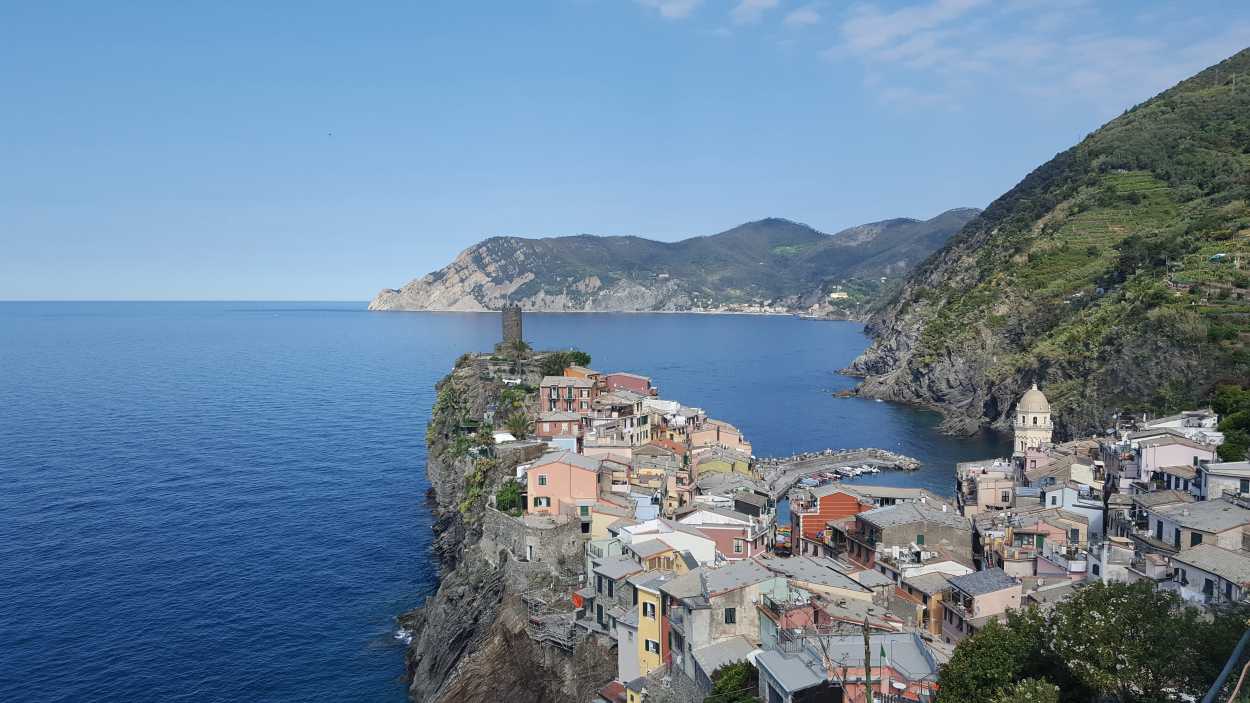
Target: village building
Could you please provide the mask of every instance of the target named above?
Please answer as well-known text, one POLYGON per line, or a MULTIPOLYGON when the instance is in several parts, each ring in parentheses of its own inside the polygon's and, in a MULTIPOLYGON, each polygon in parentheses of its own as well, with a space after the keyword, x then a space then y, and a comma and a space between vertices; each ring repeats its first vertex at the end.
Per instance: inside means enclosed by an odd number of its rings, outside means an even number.
POLYGON ((572 365, 564 369, 562 375, 568 377, 590 381, 601 392, 604 388, 602 373, 589 368, 577 365, 572 365))
POLYGON ((721 447, 737 451, 752 457, 753 452, 751 443, 746 440, 740 430, 726 422, 709 418, 703 422, 702 426, 689 432, 689 443, 692 448, 692 452, 696 456, 704 451, 713 447, 721 447))
POLYGON ((598 499, 600 461, 567 451, 548 453, 535 461, 526 471, 528 504, 527 511, 531 514, 574 514, 589 521, 592 507, 598 499))
POLYGON ((1233 462, 1198 463, 1192 490, 1203 501, 1250 494, 1250 461, 1233 462))
POLYGON ((646 376, 625 372, 614 372, 603 375, 604 387, 609 391, 622 390, 627 390, 640 395, 650 397, 658 395, 658 389, 652 385, 652 379, 646 376))
POLYGON ((1242 547, 1244 528, 1250 524, 1250 510, 1227 500, 1212 500, 1208 501, 1170 503, 1144 509, 1146 529, 1133 532, 1132 538, 1142 550, 1168 555, 1203 544, 1211 544, 1235 551, 1242 547))
POLYGON ((595 383, 587 379, 564 376, 546 376, 540 382, 538 397, 538 413, 551 412, 567 412, 585 415, 590 414, 593 400, 598 397, 598 388, 595 383))
POLYGON ((950 658, 950 652, 924 640, 916 632, 884 633, 871 635, 868 649, 872 659, 865 661, 865 646, 861 635, 829 635, 807 638, 791 651, 768 650, 755 657, 759 675, 759 698, 770 703, 801 703, 805 701, 843 701, 850 703, 867 700, 867 688, 873 689, 873 700, 883 700, 882 691, 890 692, 884 700, 894 703, 934 700, 938 691, 938 676, 941 666, 950 658))
POLYGON ((827 527, 825 546, 836 556, 844 556, 864 568, 873 569, 879 560, 897 560, 900 554, 913 551, 919 548, 938 548, 970 557, 972 552, 972 533, 969 521, 945 503, 930 506, 926 503, 909 502, 874 509, 856 514, 853 518, 830 522, 827 527))
POLYGON ((697 508, 679 518, 679 522, 696 528, 716 542, 718 549, 725 559, 730 561, 750 558, 768 552, 772 546, 772 520, 770 515, 759 517, 746 514, 727 509, 705 508, 697 508))
POLYGON ((535 435, 539 440, 543 441, 556 448, 581 454, 583 433, 582 416, 574 412, 562 411, 541 412, 535 424, 535 435))
POLYGON ((1173 570, 1172 580, 1163 586, 1177 592, 1187 602, 1207 606, 1244 602, 1250 594, 1250 555, 1239 549, 1230 549, 1212 544, 1205 543, 1181 551, 1171 556, 1169 560, 1173 570))
POLYGON ((948 504, 942 498, 925 489, 864 485, 845 485, 836 483, 818 487, 797 489, 790 492, 790 506, 792 525, 791 538, 794 552, 798 554, 833 556, 835 550, 826 542, 829 523, 844 521, 861 512, 875 508, 907 502, 920 502, 937 506, 948 504))
POLYGON ((991 621, 1001 619, 1009 609, 1019 608, 1022 594, 1021 581, 998 568, 993 568, 947 579, 950 587, 942 599, 943 618, 942 637, 947 643, 954 644, 974 634, 991 621))

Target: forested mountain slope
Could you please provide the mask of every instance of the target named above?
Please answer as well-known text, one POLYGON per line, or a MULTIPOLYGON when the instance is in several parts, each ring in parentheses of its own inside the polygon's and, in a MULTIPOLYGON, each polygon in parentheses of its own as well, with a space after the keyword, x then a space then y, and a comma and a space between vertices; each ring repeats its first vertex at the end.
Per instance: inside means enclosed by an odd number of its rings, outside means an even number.
POLYGON ((718 310, 768 307, 801 312, 826 303, 837 285, 857 296, 879 290, 882 277, 898 279, 939 247, 978 212, 971 209, 955 209, 925 221, 903 218, 862 225, 829 236, 803 224, 776 218, 747 223, 721 233, 673 242, 660 242, 637 237, 601 237, 588 235, 534 239, 495 236, 467 249, 450 265, 407 284, 404 288, 383 290, 369 307, 376 310, 498 310, 508 299, 532 311, 577 311, 718 310))
POLYGON ((946 413, 949 429, 969 431, 987 423, 1006 427, 1015 399, 1036 380, 1049 397, 1062 435, 1105 428, 1114 409, 1168 410, 1205 401, 1215 383, 1246 379, 1250 365, 1250 119, 1250 49, 1204 71, 1118 117, 1025 177, 913 272, 897 294, 869 322, 874 342, 850 369, 865 376, 861 394, 937 407, 946 413))

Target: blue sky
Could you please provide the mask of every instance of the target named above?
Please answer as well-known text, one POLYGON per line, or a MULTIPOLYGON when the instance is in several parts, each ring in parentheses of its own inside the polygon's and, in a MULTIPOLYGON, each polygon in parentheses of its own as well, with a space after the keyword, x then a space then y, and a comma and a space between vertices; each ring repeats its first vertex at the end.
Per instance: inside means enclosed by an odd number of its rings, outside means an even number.
POLYGON ((764 216, 788 217, 827 231, 894 216, 927 217, 954 206, 985 206, 1033 168, 1133 104, 1250 44, 1250 3, 938 0, 862 2, 775 0, 435 0, 413 3, 58 3, 2 3, 0 11, 0 299, 366 299, 443 265, 465 246, 491 235, 633 234, 668 240, 715 232, 764 216))

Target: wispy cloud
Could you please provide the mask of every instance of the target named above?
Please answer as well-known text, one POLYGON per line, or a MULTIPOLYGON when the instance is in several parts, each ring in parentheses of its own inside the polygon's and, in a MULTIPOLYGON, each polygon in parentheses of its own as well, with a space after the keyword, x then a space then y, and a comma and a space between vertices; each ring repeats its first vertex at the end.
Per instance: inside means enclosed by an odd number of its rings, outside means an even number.
POLYGON ((661 16, 671 19, 679 19, 687 17, 701 4, 702 0, 635 0, 643 6, 657 10, 661 16))
POLYGON ((841 40, 823 54, 832 61, 859 61, 880 87, 865 83, 886 104, 922 106, 958 105, 962 99, 989 86, 1057 105, 1082 103, 1107 117, 1250 44, 1250 25, 1223 25, 1207 16, 1203 32, 1178 30, 1174 25, 1138 26, 1135 34, 1102 14, 1085 0, 1016 0, 996 4, 985 0, 926 0, 888 11, 867 3, 854 6, 844 15, 837 29, 841 40), (1194 42, 1195 33, 1205 37, 1194 42))
POLYGON ((788 26, 795 27, 803 27, 815 25, 821 23, 822 17, 816 4, 809 4, 793 10, 786 15, 783 22, 788 26))
POLYGON ((764 14, 778 6, 780 0, 739 0, 738 4, 731 11, 732 20, 737 24, 752 24, 760 21, 764 14))

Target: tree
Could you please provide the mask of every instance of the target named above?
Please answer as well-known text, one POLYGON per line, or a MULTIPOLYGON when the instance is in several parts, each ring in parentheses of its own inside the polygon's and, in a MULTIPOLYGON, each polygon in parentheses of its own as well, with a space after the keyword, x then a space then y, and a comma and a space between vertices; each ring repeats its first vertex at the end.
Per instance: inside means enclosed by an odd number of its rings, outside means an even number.
POLYGON ((563 375, 564 369, 571 365, 568 352, 553 352, 546 355, 542 360, 540 367, 541 371, 544 376, 558 376, 563 375))
POLYGON ((571 364, 580 366, 587 367, 591 364, 591 357, 588 353, 578 350, 572 350, 568 353, 571 364))
POLYGON ((743 661, 725 665, 716 670, 712 675, 713 685, 711 693, 705 698, 705 703, 757 703, 760 699, 755 695, 758 690, 758 672, 754 666, 748 662, 743 661))
POLYGON ((1047 681, 1030 678, 1026 678, 998 692, 993 699, 993 703, 1059 703, 1059 687, 1047 681))
POLYGON ((1225 434, 1225 440, 1217 449, 1221 459, 1225 461, 1244 461, 1250 449, 1250 390, 1236 385, 1222 385, 1217 388, 1211 404, 1214 411, 1222 416, 1218 429, 1225 434))
POLYGON ((517 439, 523 439, 528 435, 531 423, 529 419, 524 412, 518 411, 509 415, 505 422, 505 429, 517 439))
POLYGON ((519 483, 513 479, 505 481, 496 494, 496 508, 503 512, 509 512, 515 510, 519 510, 522 506, 522 500, 519 483))
POLYGON ((996 703, 998 692, 1009 688, 1017 681, 1026 661, 1041 654, 1028 639, 1012 628, 996 622, 991 622, 978 632, 958 645, 951 658, 940 670, 938 700, 944 703, 996 703))
POLYGON ((1186 672, 1196 665, 1199 654, 1192 648, 1201 633, 1197 610, 1183 605, 1178 595, 1168 591, 1156 591, 1153 583, 1111 584, 1100 582, 1082 588, 1069 600, 1058 605, 1050 617, 1051 646, 1079 682, 1101 695, 1114 697, 1121 702, 1170 700, 1176 692, 1183 690, 1186 672))

